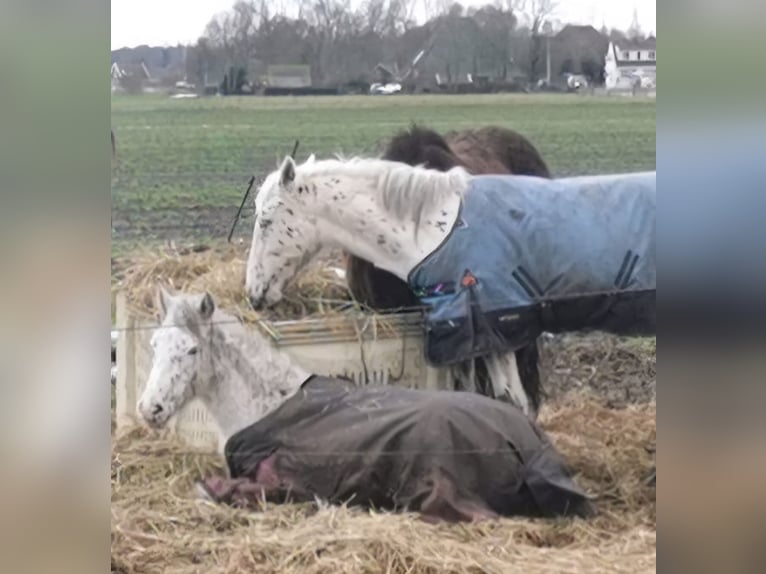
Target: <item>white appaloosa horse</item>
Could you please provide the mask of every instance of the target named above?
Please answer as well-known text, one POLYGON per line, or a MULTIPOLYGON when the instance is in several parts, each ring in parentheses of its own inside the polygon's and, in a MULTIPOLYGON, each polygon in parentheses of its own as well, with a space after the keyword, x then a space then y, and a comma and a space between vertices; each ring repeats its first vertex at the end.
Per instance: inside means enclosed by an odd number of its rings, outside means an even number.
POLYGON ((292 361, 288 355, 272 346, 266 338, 242 325, 238 319, 217 308, 210 294, 171 294, 161 288, 159 298, 162 320, 151 339, 154 357, 149 378, 138 404, 138 410, 143 419, 154 428, 163 428, 170 418, 194 397, 199 398, 209 411, 225 439, 251 424, 272 410, 297 391, 310 374, 292 361))
POLYGON ((254 309, 278 303, 285 286, 323 246, 339 247, 406 281, 423 303, 431 308, 427 317, 426 355, 432 363, 446 365, 477 356, 486 357, 495 398, 506 398, 530 416, 537 416, 518 376, 513 350, 548 332, 600 330, 623 335, 654 334, 656 279, 654 258, 656 173, 585 177, 554 180, 525 176, 472 176, 459 166, 444 173, 381 159, 315 160, 313 156, 300 167, 289 157, 264 182, 255 198, 256 215, 245 283, 254 309))

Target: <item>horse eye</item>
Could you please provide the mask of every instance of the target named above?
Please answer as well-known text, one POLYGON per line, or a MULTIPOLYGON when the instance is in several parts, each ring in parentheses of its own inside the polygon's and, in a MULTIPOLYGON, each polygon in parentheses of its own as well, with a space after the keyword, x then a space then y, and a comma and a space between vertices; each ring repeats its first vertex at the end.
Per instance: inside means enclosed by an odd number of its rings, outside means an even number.
POLYGON ((198 351, 198 348, 196 347, 192 347, 188 352, 189 355, 196 355, 198 351))

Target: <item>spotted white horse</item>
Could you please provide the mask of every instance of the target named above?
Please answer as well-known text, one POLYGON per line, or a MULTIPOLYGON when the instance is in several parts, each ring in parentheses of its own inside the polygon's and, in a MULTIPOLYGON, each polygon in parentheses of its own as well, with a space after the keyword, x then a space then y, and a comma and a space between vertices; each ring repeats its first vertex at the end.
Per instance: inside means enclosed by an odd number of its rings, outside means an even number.
POLYGON ((518 376, 512 348, 544 332, 600 330, 622 334, 651 334, 654 328, 655 271, 654 256, 656 173, 546 180, 527 176, 472 176, 459 166, 444 173, 380 159, 317 160, 312 156, 300 167, 289 157, 265 179, 255 198, 256 216, 245 281, 252 305, 258 310, 279 302, 285 286, 323 246, 339 247, 407 281, 423 302, 435 310, 427 318, 427 356, 440 365, 477 356, 486 356, 495 397, 505 397, 533 418, 537 416, 518 376))
POLYGON ((162 288, 158 297, 161 323, 152 334, 153 363, 146 385, 138 403, 138 413, 152 427, 159 430, 193 398, 198 398, 211 414, 222 435, 221 450, 225 440, 268 413, 297 391, 310 375, 285 353, 276 348, 262 335, 245 327, 237 318, 219 309, 210 294, 172 294, 162 288))

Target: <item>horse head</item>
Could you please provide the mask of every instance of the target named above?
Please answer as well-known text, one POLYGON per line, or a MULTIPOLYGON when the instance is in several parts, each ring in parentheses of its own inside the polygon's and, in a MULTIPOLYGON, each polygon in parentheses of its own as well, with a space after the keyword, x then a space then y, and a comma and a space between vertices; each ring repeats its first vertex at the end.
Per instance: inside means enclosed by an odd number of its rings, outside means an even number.
MULTIPOLYGON (((265 179, 255 196, 255 217, 253 237, 248 259, 246 275, 246 286, 254 310, 274 304, 282 298, 283 288, 311 258, 319 249, 319 242, 316 217, 307 216, 316 200, 316 185, 311 185, 292 158, 288 155, 279 168, 265 179)), ((312 154, 304 165, 312 164, 315 160, 312 154)))
POLYGON ((189 400, 198 395, 212 378, 212 366, 210 341, 215 304, 210 294, 199 295, 171 294, 161 288, 158 298, 162 324, 154 331, 151 341, 153 352, 153 363, 147 383, 138 404, 138 410, 143 419, 153 428, 162 428, 189 400))

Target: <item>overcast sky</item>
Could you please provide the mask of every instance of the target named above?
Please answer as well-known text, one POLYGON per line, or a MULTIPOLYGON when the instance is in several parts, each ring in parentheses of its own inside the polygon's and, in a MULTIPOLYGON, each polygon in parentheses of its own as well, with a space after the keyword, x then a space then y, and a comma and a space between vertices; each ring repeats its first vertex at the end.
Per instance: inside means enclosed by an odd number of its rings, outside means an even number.
MULTIPOLYGON (((111 0, 111 48, 131 47, 143 44, 161 46, 195 42, 203 31, 205 26, 214 14, 228 10, 236 0, 111 0)), ((644 31, 656 33, 656 0, 560 0, 556 17, 564 22, 593 25, 598 29, 604 24, 626 30, 631 23, 634 7, 638 10, 639 23, 644 31)), ((465 7, 487 4, 488 0, 462 0, 465 7)), ((356 4, 359 0, 351 0, 356 4)))

